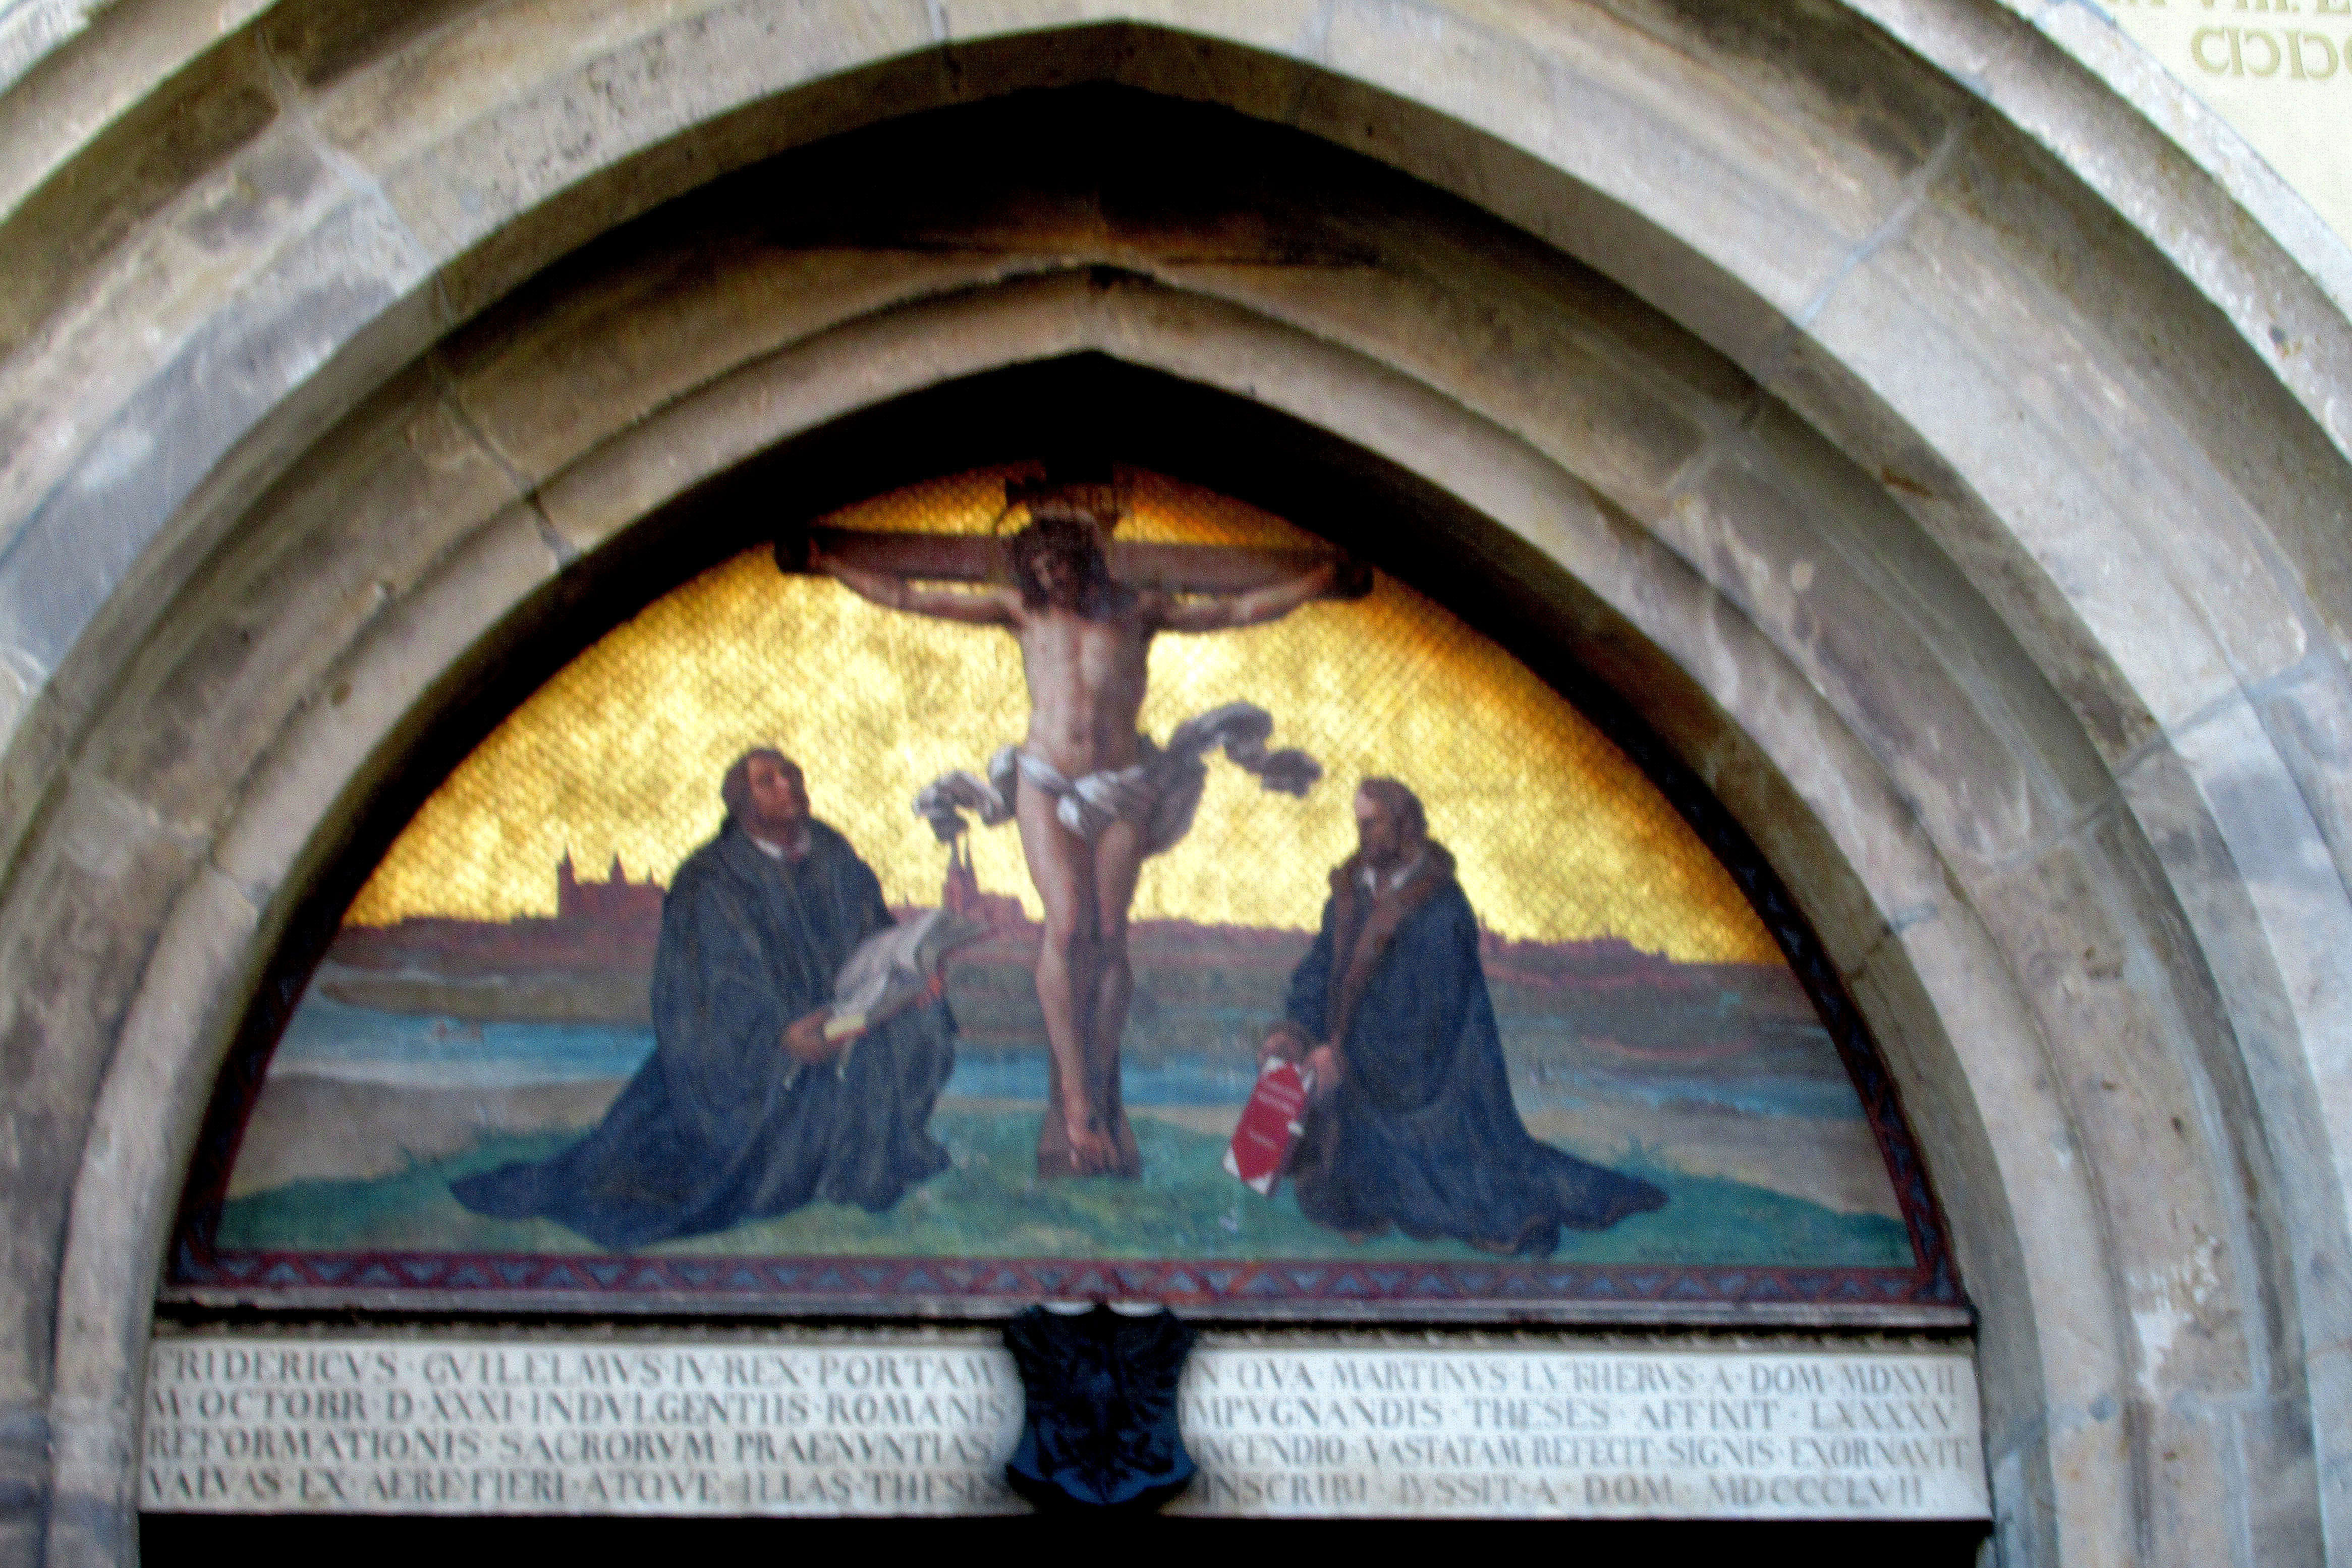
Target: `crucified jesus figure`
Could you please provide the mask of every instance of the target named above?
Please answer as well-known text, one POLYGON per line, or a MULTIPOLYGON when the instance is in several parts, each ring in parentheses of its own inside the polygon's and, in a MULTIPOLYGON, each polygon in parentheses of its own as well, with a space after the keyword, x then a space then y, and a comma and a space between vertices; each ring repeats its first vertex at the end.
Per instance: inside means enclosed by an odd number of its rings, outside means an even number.
POLYGON ((1041 1175, 1137 1175, 1140 1159, 1120 1097, 1119 1046, 1134 987, 1127 944, 1129 910, 1144 858, 1182 832, 1197 796, 1171 800, 1160 752, 1137 731, 1151 639, 1161 632, 1206 632, 1267 623, 1319 596, 1369 586, 1364 573, 1334 559, 1248 592, 1194 596, 1128 586, 1112 578, 1097 515, 1086 507, 1032 500, 1032 521, 1010 541, 1014 584, 964 590, 917 586, 897 573, 866 569, 827 552, 821 536, 813 540, 807 563, 867 600, 895 610, 1009 630, 1019 641, 1032 710, 1025 739, 1009 756, 1012 805, 1029 873, 1045 909, 1044 937, 1034 977, 1050 1048, 1049 1100, 1037 1150, 1041 1175))

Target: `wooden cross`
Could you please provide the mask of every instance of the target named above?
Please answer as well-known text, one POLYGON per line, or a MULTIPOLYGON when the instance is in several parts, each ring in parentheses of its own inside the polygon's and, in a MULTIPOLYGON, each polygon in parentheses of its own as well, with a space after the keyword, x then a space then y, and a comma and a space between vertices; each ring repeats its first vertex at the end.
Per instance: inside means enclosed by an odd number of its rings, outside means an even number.
MULTIPOLYGON (((1335 560, 1349 566, 1320 598, 1359 599, 1370 591, 1370 574, 1335 549, 1150 543, 1109 541, 1104 550, 1111 577, 1126 587, 1181 594, 1231 595, 1286 582, 1335 560)), ((812 544, 843 564, 903 579, 972 584, 1014 581, 1009 536, 878 531, 803 525, 778 536, 773 550, 778 567, 791 575, 809 573, 812 544)), ((1007 482, 1007 504, 1061 502, 1099 517, 1115 514, 1113 502, 1089 493, 1103 487, 1015 480, 1007 482)))

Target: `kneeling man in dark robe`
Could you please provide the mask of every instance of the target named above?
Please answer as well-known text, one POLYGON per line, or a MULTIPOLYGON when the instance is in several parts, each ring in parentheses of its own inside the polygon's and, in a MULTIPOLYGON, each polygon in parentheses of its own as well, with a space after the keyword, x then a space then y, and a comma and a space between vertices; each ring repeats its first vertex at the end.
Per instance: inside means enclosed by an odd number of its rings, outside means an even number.
POLYGON ((1360 850, 1334 871, 1318 936, 1290 980, 1285 1019, 1269 1033, 1264 1054, 1294 1061, 1313 1075, 1313 1092, 1288 1167, 1302 1213, 1358 1240, 1395 1226, 1415 1238, 1454 1237, 1496 1253, 1549 1255, 1564 1227, 1596 1230, 1665 1204, 1666 1194, 1652 1184, 1580 1161, 1530 1136, 1517 1112, 1480 955, 1478 921, 1454 877, 1453 857, 1428 838, 1422 802, 1395 780, 1368 779, 1354 797, 1360 850))
POLYGON ((950 1161, 926 1126, 953 1063, 953 1018, 936 997, 878 1023, 853 1040, 827 1041, 824 1028, 835 974, 860 942, 892 922, 875 875, 836 831, 811 818, 801 769, 775 750, 753 750, 732 765, 720 790, 729 816, 718 837, 682 862, 665 899, 650 997, 656 1047, 592 1132, 544 1163, 510 1164, 451 1184, 466 1206, 498 1218, 551 1217, 616 1251, 777 1215, 818 1200, 882 1211, 950 1161))

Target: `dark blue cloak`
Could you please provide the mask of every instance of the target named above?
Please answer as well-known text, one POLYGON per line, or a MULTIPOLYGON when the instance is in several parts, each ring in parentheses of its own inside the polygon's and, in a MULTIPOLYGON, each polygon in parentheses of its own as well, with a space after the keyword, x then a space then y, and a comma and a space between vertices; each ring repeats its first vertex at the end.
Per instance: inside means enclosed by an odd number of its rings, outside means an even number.
POLYGON ((830 999, 833 977, 860 940, 891 922, 876 877, 835 830, 812 822, 808 852, 796 863, 770 858, 730 820, 717 838, 687 858, 665 899, 651 993, 656 1049, 590 1133, 546 1162, 510 1164, 452 1183, 451 1192, 470 1209, 500 1218, 551 1217, 613 1250, 714 1231, 822 1200, 880 1211, 950 1162, 926 1125, 953 1064, 953 1021, 943 1001, 929 1002, 870 1029, 838 1065, 801 1067, 782 1047, 784 1027, 830 999))
POLYGON ((1310 1109, 1289 1165, 1300 1208, 1309 1218, 1350 1235, 1380 1234, 1392 1225, 1415 1238, 1454 1237, 1495 1250, 1543 1256, 1557 1248, 1562 1227, 1596 1230, 1665 1204, 1666 1194, 1647 1182, 1583 1162, 1531 1137, 1517 1111, 1480 956, 1478 923, 1444 849, 1432 844, 1423 871, 1402 889, 1374 899, 1358 882, 1359 862, 1352 859, 1335 872, 1318 938, 1290 980, 1286 1016, 1311 1041, 1326 1041, 1337 1028, 1345 1069, 1338 1091, 1310 1109))

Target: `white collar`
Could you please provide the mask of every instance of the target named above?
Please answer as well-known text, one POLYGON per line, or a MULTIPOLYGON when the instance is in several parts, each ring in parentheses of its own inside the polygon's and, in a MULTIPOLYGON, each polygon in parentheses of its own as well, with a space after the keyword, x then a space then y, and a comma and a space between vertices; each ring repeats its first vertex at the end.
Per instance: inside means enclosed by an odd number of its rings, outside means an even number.
POLYGON ((781 862, 789 859, 796 861, 805 856, 809 846, 809 834, 804 824, 796 836, 794 841, 788 846, 772 843, 746 828, 745 834, 761 852, 771 858, 781 862))
POLYGON ((1421 868, 1427 857, 1426 847, 1401 867, 1383 876, 1368 864, 1360 868, 1359 880, 1362 887, 1377 895, 1382 892, 1393 892, 1412 878, 1421 868))

